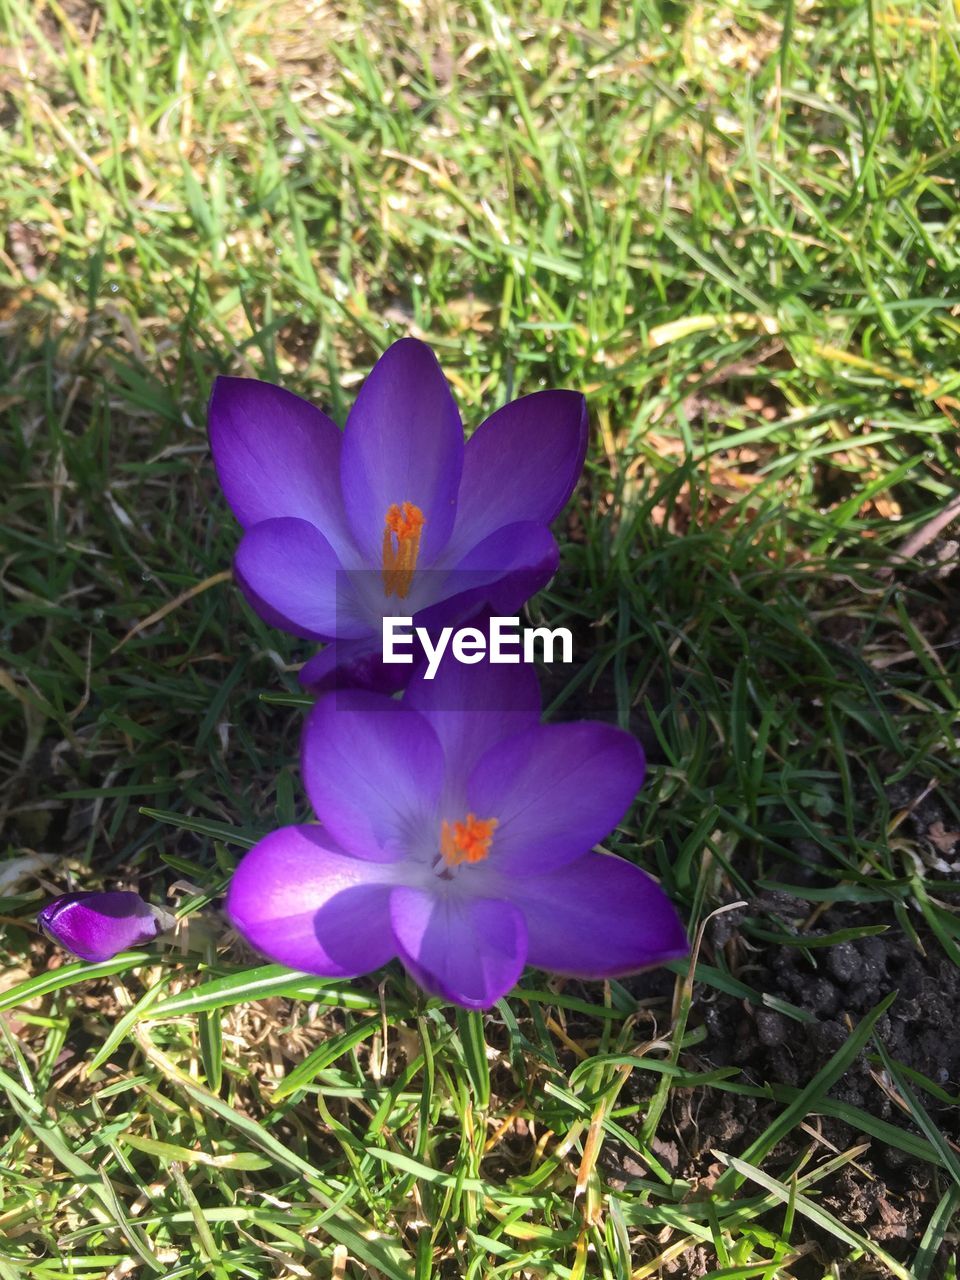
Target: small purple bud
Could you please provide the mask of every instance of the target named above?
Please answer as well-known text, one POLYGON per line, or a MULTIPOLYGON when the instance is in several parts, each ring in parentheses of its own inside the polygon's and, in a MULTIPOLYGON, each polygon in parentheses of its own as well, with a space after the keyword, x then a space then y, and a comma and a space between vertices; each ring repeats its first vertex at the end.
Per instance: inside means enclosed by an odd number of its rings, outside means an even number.
POLYGON ((167 912, 147 904, 137 893, 126 891, 102 892, 85 891, 64 895, 42 909, 37 918, 39 924, 52 940, 81 959, 93 962, 106 961, 127 948, 142 945, 173 926, 174 918, 167 912))

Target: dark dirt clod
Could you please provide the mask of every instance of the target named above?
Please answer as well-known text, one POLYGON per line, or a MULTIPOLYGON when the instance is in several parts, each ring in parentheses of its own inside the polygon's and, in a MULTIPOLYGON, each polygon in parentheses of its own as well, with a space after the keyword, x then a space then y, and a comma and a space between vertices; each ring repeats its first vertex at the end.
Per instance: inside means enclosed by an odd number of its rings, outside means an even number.
POLYGON ((832 978, 846 987, 862 978, 863 971, 863 961, 855 946, 851 943, 841 943, 829 950, 827 957, 827 967, 832 978))
MULTIPOLYGON (((934 939, 923 936, 924 955, 903 932, 891 926, 888 932, 808 952, 797 946, 751 947, 745 979, 761 994, 793 1004, 813 1015, 809 1023, 707 988, 697 988, 693 1017, 708 1033, 696 1049, 697 1066, 740 1066, 741 1080, 757 1085, 771 1082, 802 1088, 847 1040, 853 1027, 893 988, 899 998, 877 1024, 877 1034, 893 1059, 951 1091, 960 1088, 960 975, 934 939)), ((893 1257, 911 1259, 943 1188, 937 1170, 894 1146, 873 1140, 868 1151, 817 1185, 819 1202, 833 1214, 881 1244, 893 1257)), ((669 1116, 661 1123, 658 1150, 679 1152, 675 1172, 698 1185, 709 1185, 717 1172, 715 1151, 741 1154, 782 1109, 783 1104, 710 1089, 692 1097, 677 1091, 669 1116)), ((883 1085, 883 1070, 870 1044, 830 1092, 830 1096, 917 1134, 910 1116, 883 1085)), ((807 1129, 820 1136, 822 1159, 868 1138, 837 1118, 813 1115, 807 1129)), ((793 1273, 820 1277, 824 1265, 844 1255, 843 1247, 831 1236, 806 1223, 805 1238, 816 1246, 793 1273)), ((879 922, 879 907, 845 907, 824 912, 816 928, 825 932, 879 922)), ((960 1143, 960 1112, 913 1082, 912 1086, 948 1140, 960 1143)), ((719 917, 708 937, 714 953, 730 954, 738 928, 748 920, 753 908, 719 917)), ((817 1138, 796 1128, 764 1164, 775 1175, 786 1171, 800 1152, 817 1138)))
POLYGON ((776 1047, 783 1044, 787 1040, 789 1033, 789 1023, 787 1018, 777 1012, 769 1010, 758 1010, 756 1014, 756 1023, 757 1033, 761 1042, 768 1047, 776 1047))

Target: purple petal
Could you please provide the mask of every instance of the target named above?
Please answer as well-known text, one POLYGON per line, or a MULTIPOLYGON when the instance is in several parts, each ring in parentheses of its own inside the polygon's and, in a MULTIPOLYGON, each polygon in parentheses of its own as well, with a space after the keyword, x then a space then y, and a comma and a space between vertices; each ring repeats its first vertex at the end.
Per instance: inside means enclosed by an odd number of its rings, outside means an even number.
POLYGON ((548 874, 516 877, 503 886, 511 901, 523 911, 529 936, 528 963, 542 969, 578 977, 599 978, 622 975, 687 955, 689 950, 686 934, 675 908, 658 884, 640 869, 617 857, 591 853, 548 874))
POLYGON ((389 922, 389 865, 356 859, 337 849, 329 837, 316 826, 292 826, 275 831, 259 842, 242 860, 231 881, 226 906, 231 922, 255 949, 277 963, 322 976, 355 976, 381 967, 397 954, 389 922))
POLYGON ((385 517, 391 505, 415 504, 425 517, 419 560, 421 567, 431 564, 447 542, 453 524, 463 458, 463 433, 459 413, 433 352, 425 344, 410 338, 395 342, 377 362, 360 391, 346 424, 341 461, 342 490, 347 515, 356 541, 368 566, 381 565, 385 517))
POLYGON ((546 526, 556 517, 571 495, 582 468, 587 444, 588 424, 585 398, 576 392, 551 390, 534 393, 505 405, 482 423, 466 445, 456 521, 451 540, 461 554, 502 526, 529 520, 546 526))
POLYGON ((62 896, 42 909, 38 916, 38 923, 55 942, 83 960, 94 962, 107 960, 124 950, 152 941, 158 933, 172 926, 173 919, 169 914, 151 906, 134 892, 117 891, 113 892, 78 892, 62 896))
POLYGON ((315 632, 300 626, 271 606, 261 597, 245 579, 234 558, 234 581, 255 613, 270 626, 303 639, 316 641, 318 637, 315 632))
POLYGON ((523 604, 545 586, 556 571, 560 554, 553 536, 545 526, 527 522, 516 524, 500 529, 468 552, 452 570, 443 585, 443 600, 420 611, 416 619, 417 624, 432 627, 458 624, 479 610, 485 608, 502 615, 516 615, 523 604))
POLYGON ((316 525, 340 552, 350 544, 339 486, 342 435, 334 423, 316 407, 282 388, 255 379, 219 377, 214 384, 208 414, 210 444, 222 489, 238 521, 245 528, 267 519, 289 516, 305 519, 316 525))
POLYGON ((457 895, 441 895, 410 887, 395 887, 390 896, 390 910, 392 926, 402 960, 420 986, 468 1008, 488 1008, 514 986, 524 966, 527 943, 523 916, 518 909, 505 901, 457 895))
POLYGON ((489 869, 527 874, 548 871, 579 858, 612 831, 628 809, 643 781, 645 760, 639 743, 626 732, 600 723, 584 722, 539 726, 492 746, 475 767, 467 786, 468 809, 483 819, 494 817, 499 821, 490 850, 489 869))
MULTIPOLYGON (((466 665, 447 655, 432 680, 426 680, 423 666, 412 677, 404 697, 404 705, 422 714, 435 730, 443 750, 448 781, 446 811, 456 804, 456 791, 462 791, 475 764, 488 749, 500 741, 538 724, 541 710, 539 685, 534 667, 525 664, 511 665, 491 664, 488 659, 477 665, 466 665)), ((477 625, 482 627, 485 620, 477 620, 477 625)))
POLYGON ((352 593, 348 577, 333 549, 316 527, 301 518, 277 518, 257 523, 245 533, 236 553, 235 568, 238 580, 256 610, 262 603, 265 620, 302 636, 321 639, 337 635, 353 639, 370 633, 371 625, 361 614, 360 607, 352 593))
POLYGON ((399 664, 384 664, 382 660, 382 636, 378 634, 355 640, 338 640, 328 645, 305 663, 299 673, 300 682, 310 693, 317 694, 353 688, 392 695, 402 689, 410 677, 413 667, 399 664))
POLYGON ((301 773, 317 818, 347 852, 372 861, 387 862, 410 854, 414 842, 439 836, 438 804, 443 778, 443 755, 435 732, 422 716, 383 695, 353 690, 327 694, 317 702, 307 721, 302 744, 301 773))

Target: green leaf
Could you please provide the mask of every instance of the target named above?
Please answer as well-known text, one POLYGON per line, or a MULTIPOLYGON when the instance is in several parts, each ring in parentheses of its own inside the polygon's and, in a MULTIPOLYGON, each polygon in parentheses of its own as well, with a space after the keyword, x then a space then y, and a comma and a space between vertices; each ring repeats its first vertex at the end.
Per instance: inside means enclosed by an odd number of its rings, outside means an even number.
POLYGON ((259 835, 249 834, 218 821, 194 817, 187 817, 178 813, 142 806, 138 809, 140 814, 176 828, 213 839, 218 839, 249 849, 261 838, 259 835))
POLYGON ((813 1201, 796 1193, 794 1189, 787 1187, 746 1160, 722 1154, 730 1169, 737 1174, 737 1181, 751 1180, 770 1192, 780 1203, 791 1206, 800 1214, 834 1237, 852 1248, 872 1256, 884 1265, 899 1280, 914 1280, 910 1273, 890 1255, 868 1238, 860 1235, 813 1201))
POLYGON ((275 1086, 272 1095, 275 1101, 283 1099, 309 1085, 318 1073, 374 1034, 381 1026, 380 1016, 366 1019, 348 1030, 325 1041, 275 1086))
POLYGON ((192 987, 156 1004, 149 1011, 150 1019, 162 1019, 204 1012, 271 997, 299 998, 361 1010, 379 1009, 379 1001, 370 996, 337 986, 334 980, 323 979, 278 965, 266 965, 242 971, 192 987))
POLYGON ((81 962, 66 965, 51 973, 42 974, 22 982, 0 995, 0 1011, 15 1007, 34 999, 74 985, 78 983, 133 970, 142 964, 163 962, 163 956, 146 952, 124 952, 108 961, 95 963, 81 962))
POLYGON ((912 1273, 915 1280, 928 1280, 954 1216, 960 1206, 960 1187, 954 1184, 948 1187, 939 1201, 928 1222, 912 1264, 912 1273))
POLYGON ((482 1109, 487 1109, 490 1099, 490 1077, 482 1014, 478 1011, 458 1008, 456 1017, 466 1068, 474 1091, 475 1105, 482 1109))
POLYGON ((265 1157, 246 1152, 230 1152, 219 1154, 196 1150, 134 1134, 124 1133, 119 1136, 119 1142, 138 1151, 157 1156, 165 1161, 179 1162, 188 1166, 203 1165, 216 1168, 252 1171, 272 1167, 272 1162, 265 1157))
POLYGON ((938 1126, 933 1121, 917 1096, 912 1089, 904 1073, 900 1071, 897 1063, 891 1059, 879 1037, 875 1037, 878 1052, 885 1068, 907 1104, 914 1121, 937 1152, 944 1166, 960 1189, 960 1160, 938 1126))

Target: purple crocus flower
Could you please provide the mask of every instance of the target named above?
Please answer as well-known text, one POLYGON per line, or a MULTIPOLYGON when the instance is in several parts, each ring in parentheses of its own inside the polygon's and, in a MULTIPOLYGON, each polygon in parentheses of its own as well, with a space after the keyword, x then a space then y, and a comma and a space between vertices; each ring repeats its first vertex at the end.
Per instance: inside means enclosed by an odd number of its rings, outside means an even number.
POLYGON ((377 362, 360 391, 343 432, 320 410, 282 388, 251 379, 218 377, 209 406, 209 439, 222 489, 244 532, 235 559, 236 578, 253 607, 266 621, 298 636, 333 643, 304 666, 300 680, 314 691, 351 684, 393 690, 405 684, 411 668, 381 664, 383 616, 414 616, 416 625, 455 623, 483 606, 510 615, 547 582, 557 567, 559 550, 547 527, 568 500, 583 465, 588 430, 584 396, 560 389, 537 392, 505 405, 481 424, 465 445, 459 411, 434 355, 424 343, 410 338, 395 342, 377 362))
POLYGON ((378 968, 397 955, 421 986, 469 1008, 487 1008, 514 985, 526 963, 566 975, 595 978, 626 974, 686 954, 688 947, 681 921, 664 893, 651 878, 626 860, 590 851, 624 816, 644 777, 641 747, 627 732, 592 721, 541 726, 538 682, 530 666, 466 666, 447 660, 431 682, 415 674, 401 702, 370 691, 354 690, 322 696, 307 719, 302 749, 302 779, 321 826, 285 827, 266 836, 243 858, 230 886, 226 912, 255 949, 292 968, 326 976, 354 976, 378 968))
POLYGON ((106 961, 122 951, 152 941, 158 934, 172 928, 175 922, 171 914, 147 903, 136 893, 128 891, 95 892, 85 891, 63 895, 42 909, 37 918, 40 925, 52 940, 81 959, 93 962, 106 961))

